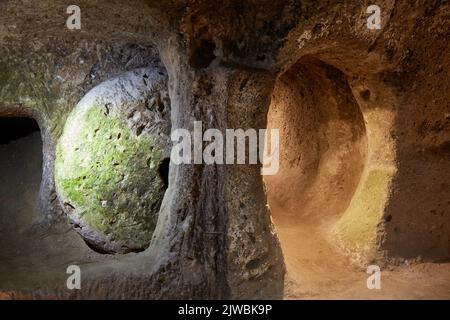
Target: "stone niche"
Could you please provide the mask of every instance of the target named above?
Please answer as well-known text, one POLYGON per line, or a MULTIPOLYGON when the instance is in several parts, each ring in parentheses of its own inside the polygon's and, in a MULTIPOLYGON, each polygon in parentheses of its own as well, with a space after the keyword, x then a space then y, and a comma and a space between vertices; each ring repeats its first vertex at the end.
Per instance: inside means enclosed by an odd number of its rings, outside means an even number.
MULTIPOLYGON (((375 263, 389 268, 402 279, 404 265, 413 266, 425 279, 428 271, 438 270, 436 283, 447 293, 450 254, 449 149, 450 134, 448 58, 449 3, 381 0, 381 29, 367 29, 367 8, 358 1, 240 1, 204 2, 139 0, 122 2, 80 0, 82 30, 66 29, 66 2, 61 0, 34 1, 4 1, 0 2, 0 122, 5 129, 1 169, 8 180, 0 196, 1 239, 0 258, 0 297, 19 298, 252 299, 330 297, 323 294, 333 281, 321 283, 336 271, 345 278, 331 292, 355 293, 346 287, 360 280, 346 275, 365 275, 365 266, 375 263), (201 121, 204 129, 280 129, 280 169, 277 175, 261 177, 259 165, 176 165, 170 162, 171 131, 180 128, 192 130, 195 121, 201 121), (80 266, 83 276, 81 290, 67 290, 67 269, 69 265, 80 266), (14 139, 7 138, 13 121, 23 121, 14 139)), ((386 286, 398 287, 395 281, 386 286)))

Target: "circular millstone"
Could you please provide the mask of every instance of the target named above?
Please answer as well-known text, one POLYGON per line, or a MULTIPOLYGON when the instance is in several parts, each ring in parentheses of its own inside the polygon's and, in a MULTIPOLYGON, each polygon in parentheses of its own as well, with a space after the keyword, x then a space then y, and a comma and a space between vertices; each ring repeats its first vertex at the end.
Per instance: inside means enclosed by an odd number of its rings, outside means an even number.
POLYGON ((122 253, 142 250, 148 247, 155 227, 161 202, 164 195, 166 184, 165 178, 160 175, 162 165, 166 163, 169 154, 170 114, 170 104, 166 88, 166 75, 160 70, 153 70, 140 69, 99 85, 88 93, 75 108, 68 118, 62 135, 57 146, 55 166, 55 181, 59 197, 64 209, 75 228, 91 247, 103 252, 114 253, 122 253))

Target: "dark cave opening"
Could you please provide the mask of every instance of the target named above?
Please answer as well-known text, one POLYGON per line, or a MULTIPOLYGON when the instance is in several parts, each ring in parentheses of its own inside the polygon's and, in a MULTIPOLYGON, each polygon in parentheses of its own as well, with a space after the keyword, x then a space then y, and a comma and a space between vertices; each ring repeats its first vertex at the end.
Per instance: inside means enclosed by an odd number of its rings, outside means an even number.
POLYGON ((32 118, 18 117, 5 117, 0 119, 0 144, 7 144, 12 141, 20 139, 40 130, 38 125, 36 121, 32 118))
POLYGON ((32 118, 18 117, 0 117, 0 175, 2 183, 0 185, 0 223, 2 230, 0 240, 3 243, 9 243, 9 246, 14 247, 15 241, 11 242, 9 236, 17 234, 18 231, 30 225, 39 214, 39 193, 42 176, 42 164, 43 160, 42 145, 40 130, 36 121, 32 118))

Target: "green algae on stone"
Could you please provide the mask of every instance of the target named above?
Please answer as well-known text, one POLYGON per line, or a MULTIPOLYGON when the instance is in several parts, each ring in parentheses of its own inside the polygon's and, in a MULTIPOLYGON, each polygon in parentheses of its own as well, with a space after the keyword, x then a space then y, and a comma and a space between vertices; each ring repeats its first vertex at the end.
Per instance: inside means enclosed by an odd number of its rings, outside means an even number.
POLYGON ((353 199, 344 214, 335 225, 332 231, 334 236, 342 248, 354 255, 357 260, 361 260, 373 258, 376 250, 376 241, 378 229, 378 225, 383 214, 387 198, 389 197, 390 184, 392 173, 385 170, 371 170, 368 174, 363 183, 357 190, 353 199))
POLYGON ((158 167, 162 159, 163 152, 157 148, 151 135, 143 134, 136 136, 123 120, 109 114, 104 106, 95 105, 82 108, 75 108, 69 117, 62 136, 57 146, 55 166, 55 180, 61 200, 74 210, 69 215, 72 221, 87 229, 103 242, 115 242, 122 249, 101 248, 107 251, 129 251, 145 249, 149 244, 156 224, 158 212, 164 193, 164 185, 158 173, 158 167))

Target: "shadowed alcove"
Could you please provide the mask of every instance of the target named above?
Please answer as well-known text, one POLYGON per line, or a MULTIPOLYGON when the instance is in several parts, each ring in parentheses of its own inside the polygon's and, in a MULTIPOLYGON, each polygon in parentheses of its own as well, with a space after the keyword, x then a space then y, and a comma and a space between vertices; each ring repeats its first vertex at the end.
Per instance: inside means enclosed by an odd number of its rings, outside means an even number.
POLYGON ((3 246, 0 255, 6 254, 7 249, 11 250, 16 249, 15 242, 18 238, 10 235, 15 235, 29 226, 37 216, 39 211, 39 191, 42 174, 42 143, 40 130, 36 121, 32 118, 18 117, 0 117, 0 173, 1 179, 0 190, 0 204, 1 208, 0 213, 0 236, 2 243, 7 243, 7 246, 3 246))

